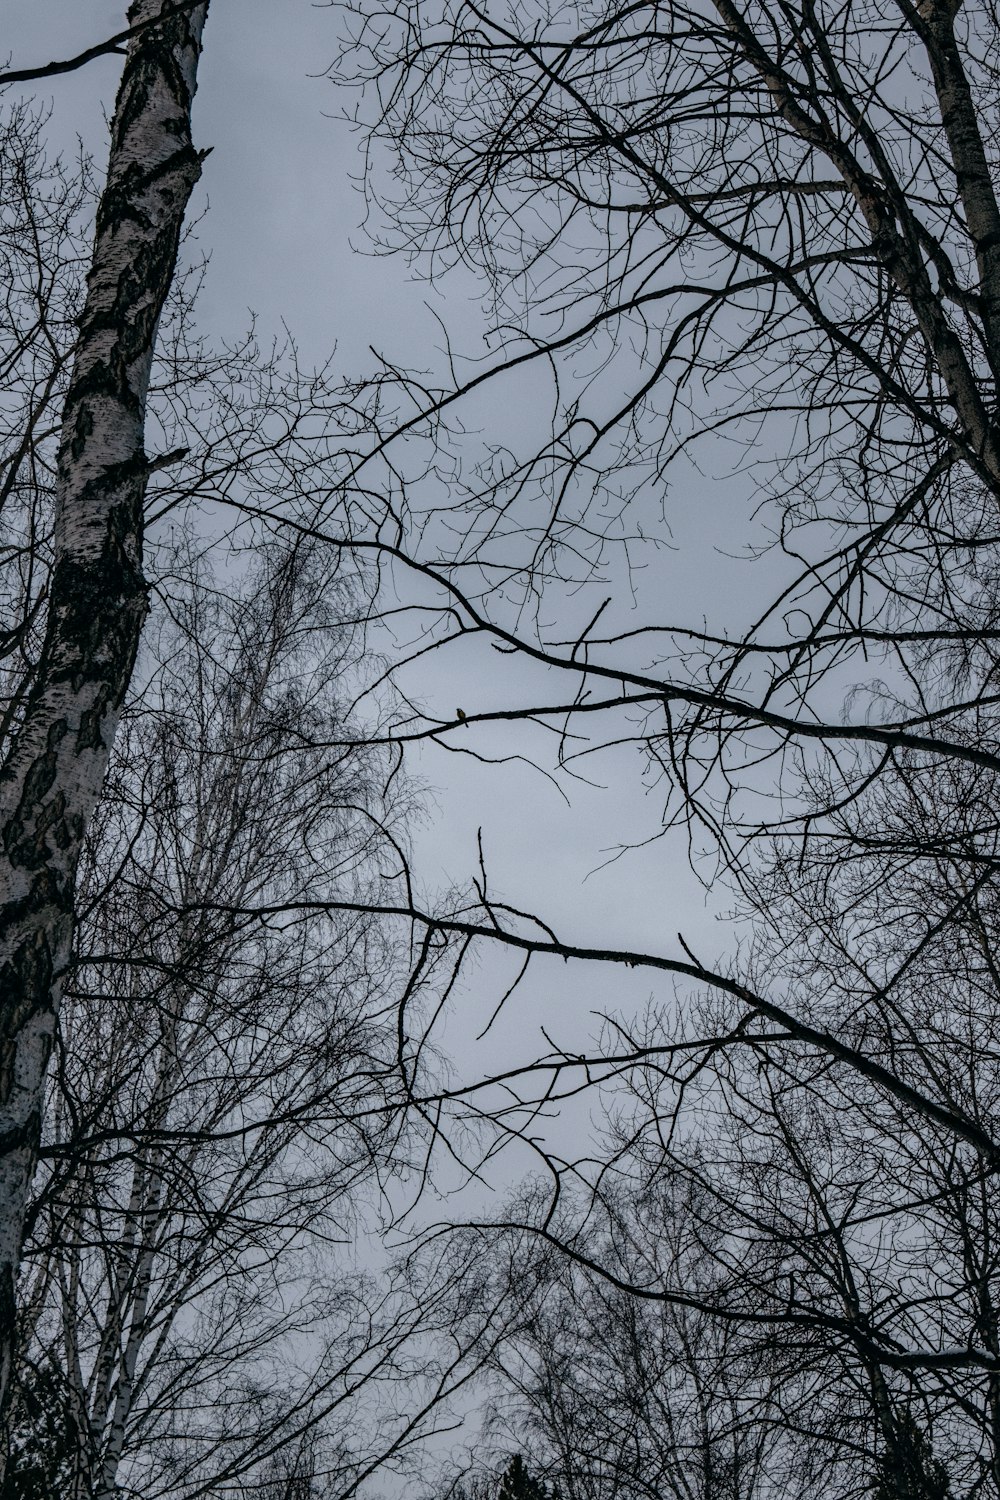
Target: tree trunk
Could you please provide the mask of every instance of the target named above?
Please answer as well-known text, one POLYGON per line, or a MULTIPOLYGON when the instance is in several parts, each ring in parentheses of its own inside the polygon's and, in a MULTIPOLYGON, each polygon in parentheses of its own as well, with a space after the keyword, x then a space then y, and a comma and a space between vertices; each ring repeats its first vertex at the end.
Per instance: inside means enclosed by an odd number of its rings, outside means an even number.
POLYGON ((129 48, 115 110, 107 182, 99 204, 87 294, 62 423, 56 505, 55 548, 46 637, 21 728, 0 769, 0 1404, 6 1401, 14 1337, 15 1291, 26 1203, 36 1161, 45 1075, 72 933, 74 884, 84 831, 100 793, 147 606, 142 566, 142 513, 148 469, 143 444, 146 397, 159 317, 172 280, 185 208, 201 170, 191 139, 191 107, 208 0, 175 13, 171 0, 134 0, 128 13, 131 26, 167 13, 162 23, 140 33, 129 48))

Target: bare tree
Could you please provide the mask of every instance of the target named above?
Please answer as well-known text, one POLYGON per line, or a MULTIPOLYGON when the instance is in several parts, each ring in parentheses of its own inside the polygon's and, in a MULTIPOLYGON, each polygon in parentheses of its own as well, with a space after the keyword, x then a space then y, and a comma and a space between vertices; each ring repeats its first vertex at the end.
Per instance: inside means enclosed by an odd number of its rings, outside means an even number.
MULTIPOLYGON (((6 725, 0 795, 3 853, 0 857, 0 1005, 0 1138, 0 1399, 8 1383, 14 1327, 15 1287, 25 1210, 38 1147, 45 1075, 63 978, 71 956, 74 881, 84 835, 102 784, 147 605, 142 565, 143 504, 149 467, 144 447, 144 416, 157 327, 173 279, 185 206, 202 167, 190 135, 190 114, 207 3, 177 9, 132 37, 113 120, 108 176, 98 206, 94 245, 62 412, 51 567, 46 585, 44 635, 37 662, 6 725)), ((162 0, 135 0, 128 15, 131 26, 157 20, 165 10, 162 0)), ((32 442, 29 428, 7 467, 15 486, 32 442)), ((31 551, 31 533, 16 538, 10 561, 31 551)))
POLYGON ((66 1494, 111 1496, 124 1482, 145 1494, 197 1494, 207 1476, 236 1475, 300 1430, 359 1373, 381 1334, 359 1332, 371 1315, 360 1283, 351 1297, 327 1248, 352 1238, 358 1185, 394 1166, 392 959, 386 934, 364 917, 295 916, 302 890, 360 890, 377 876, 387 818, 378 795, 378 756, 358 751, 333 759, 303 748, 303 740, 339 724, 355 641, 347 583, 318 567, 303 546, 284 554, 260 545, 243 581, 219 580, 175 550, 159 562, 172 587, 140 661, 141 692, 127 705, 108 782, 85 848, 78 886, 77 953, 66 984, 43 1165, 31 1211, 21 1329, 22 1365, 30 1380, 59 1388, 75 1434, 77 1473, 66 1494), (287 920, 249 921, 233 911, 261 897, 291 906, 287 920), (280 1397, 266 1421, 251 1394, 267 1387, 269 1370, 280 1397))
MULTIPOLYGON (((570 1500, 601 1500, 671 1496, 681 1500, 750 1500, 762 1496, 827 1492, 821 1465, 814 1462, 806 1491, 802 1459, 791 1431, 795 1396, 805 1405, 806 1372, 782 1371, 767 1345, 735 1323, 720 1323, 698 1307, 642 1302, 528 1236, 509 1234, 493 1247, 478 1234, 459 1238, 453 1251, 465 1264, 463 1316, 479 1288, 492 1277, 508 1283, 508 1297, 521 1303, 521 1317, 511 1324, 492 1357, 485 1419, 476 1452, 523 1450, 556 1493, 570 1500)), ((712 1258, 690 1232, 691 1195, 680 1179, 651 1190, 647 1213, 620 1201, 612 1237, 594 1223, 585 1242, 592 1258, 617 1261, 615 1241, 649 1233, 655 1253, 683 1264, 682 1284, 703 1294, 712 1282, 712 1258)), ((857 1432, 851 1440, 855 1458, 860 1448, 857 1432)))
MULTIPOLYGON (((490 10, 459 0, 431 9, 380 3, 353 8, 354 41, 341 81, 370 84, 374 195, 386 145, 398 164, 389 202, 395 243, 437 274, 462 261, 487 285, 492 359, 467 373, 453 352, 448 380, 383 370, 344 392, 346 435, 296 474, 290 513, 284 458, 273 486, 220 488, 223 504, 287 522, 298 534, 378 559, 386 620, 418 620, 408 662, 430 651, 481 650, 481 700, 439 717, 406 707, 383 737, 396 748, 423 737, 489 756, 484 726, 522 723, 529 756, 550 742, 557 775, 582 774, 601 752, 663 792, 651 838, 682 824, 709 879, 727 876, 749 923, 744 951, 716 963, 665 941, 641 953, 555 931, 495 896, 482 869, 464 907, 423 911, 412 894, 308 892, 298 912, 399 914, 419 929, 398 1026, 403 1085, 433 1144, 479 1146, 475 1167, 511 1139, 536 1154, 552 1192, 512 1222, 630 1297, 770 1331, 775 1346, 804 1350, 865 1417, 863 1479, 924 1440, 976 1494, 998 1490, 997 1351, 992 1187, 999 1158, 994 1085, 997 708, 996 378, 1000 367, 1000 218, 994 184, 996 15, 988 5, 740 6, 729 3, 490 10), (501 1073, 442 1086, 426 1039, 483 944, 514 956, 511 984, 540 985, 557 959, 611 971, 610 1013, 631 970, 667 989, 649 1027, 623 1016, 590 1048, 554 1044, 501 1073), (769 558, 749 603, 714 623, 664 612, 671 576, 659 568, 671 495, 690 479, 689 456, 722 454, 768 525, 769 558), (715 1279, 699 1286, 648 1237, 608 1238, 622 1207, 669 1169, 698 1186, 715 1279), (607 1136, 605 1158, 560 1151, 540 1134, 541 1113, 600 1081, 612 1106, 622 1084, 631 1131, 607 1136), (516 432, 496 425, 516 384, 531 394, 531 421, 516 432), (522 670, 517 703, 489 698, 501 659, 522 670), (609 1226, 595 1256, 587 1224, 609 1226)), ((248 889, 229 911, 247 923, 284 919, 286 900, 248 889)), ((49 728, 33 686, 13 712, 18 744, 49 728)), ((322 730, 311 749, 350 749, 352 734, 322 730)))
MULTIPOLYGON (((667 940, 642 952, 564 932, 495 895, 481 869, 464 908, 436 911, 403 904, 425 937, 421 957, 452 961, 440 1011, 405 1010, 407 1086, 432 1129, 472 1149, 463 1127, 486 1132, 472 1166, 512 1139, 535 1154, 552 1194, 516 1223, 632 1297, 700 1311, 808 1350, 864 1419, 863 1482, 932 1429, 933 1451, 971 1493, 997 1494, 995 1176, 1000 1161, 993 1040, 996 1029, 997 546, 1000 221, 996 189, 997 12, 988 4, 768 5, 485 6, 460 0, 430 9, 380 3, 347 7, 354 37, 337 81, 368 85, 372 217, 383 249, 401 249, 443 285, 452 266, 471 266, 487 289, 489 356, 467 367, 452 348, 447 380, 386 365, 352 396, 364 443, 342 463, 343 495, 318 495, 315 532, 382 557, 394 627, 408 608, 420 625, 401 670, 429 652, 479 652, 478 701, 438 714, 409 706, 388 739, 433 739, 488 760, 494 725, 523 725, 519 751, 570 783, 604 755, 611 774, 663 791, 650 839, 681 826, 706 880, 726 879, 744 919, 742 948, 715 962, 667 940), (545 1053, 445 1088, 421 1065, 427 1016, 446 1014, 470 955, 488 946, 511 955, 510 983, 543 998, 555 960, 589 964, 617 1020, 592 1047, 545 1041, 545 1053), (743 491, 761 522, 746 522, 746 545, 768 556, 716 624, 663 607, 674 579, 662 560, 672 502, 681 514, 694 458, 743 491), (693 1290, 670 1258, 588 1251, 587 1216, 609 1214, 616 1174, 651 1182, 669 1169, 700 1184, 720 1280, 693 1290), (614 1119, 623 1084, 631 1137, 596 1160, 546 1142, 544 1115, 599 1082, 614 1119), (663 987, 649 1027, 619 1009, 629 970, 663 987), (504 426, 505 398, 529 389, 532 418, 504 426)), ((938 1460, 913 1459, 930 1487, 938 1460)))
MULTIPOLYGON (((198 335, 193 303, 201 268, 176 274, 162 317, 146 403, 150 446, 145 573, 153 601, 104 791, 85 838, 76 878, 76 929, 47 1095, 40 1163, 28 1209, 5 1483, 14 1495, 255 1494, 268 1484, 306 1482, 295 1455, 307 1455, 315 1492, 349 1494, 385 1463, 406 1465, 478 1357, 478 1339, 429 1367, 421 1340, 441 1319, 442 1286, 420 1293, 359 1267, 350 1250, 361 1214, 378 1208, 380 1186, 409 1163, 397 1106, 396 1027, 387 1010, 400 974, 396 935, 370 913, 404 864, 397 822, 408 805, 397 765, 349 709, 362 683, 366 581, 342 553, 303 539, 295 518, 339 434, 330 372, 302 370, 291 342, 262 353, 253 334, 216 349, 198 335), (205 528, 200 509, 221 499, 271 510, 290 524, 205 528)), ((44 650, 54 507, 54 448, 87 261, 86 222, 94 198, 89 167, 45 161, 42 119, 22 109, 10 116, 2 155, 11 342, 6 419, 7 545, 4 710, 14 738, 44 650)))

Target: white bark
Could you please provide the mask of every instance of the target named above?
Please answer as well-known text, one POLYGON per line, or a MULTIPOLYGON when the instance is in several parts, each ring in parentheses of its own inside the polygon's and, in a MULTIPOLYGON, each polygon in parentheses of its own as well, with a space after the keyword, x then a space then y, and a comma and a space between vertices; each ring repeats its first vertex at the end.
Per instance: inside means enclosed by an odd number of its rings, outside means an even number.
MULTIPOLYGON (((35 1165, 45 1073, 55 1025, 61 979, 70 953, 74 882, 84 831, 100 793, 147 606, 142 571, 142 514, 147 468, 143 445, 146 396, 159 316, 174 273, 184 211, 201 166, 189 132, 202 30, 209 0, 142 32, 129 48, 113 121, 108 176, 98 211, 89 286, 64 414, 59 459, 54 560, 46 637, 38 671, 29 695, 23 730, 0 771, 0 1402, 8 1383, 14 1330, 14 1296, 26 1202, 35 1165)), ((128 13, 133 25, 170 11, 170 0, 135 0, 128 13)))

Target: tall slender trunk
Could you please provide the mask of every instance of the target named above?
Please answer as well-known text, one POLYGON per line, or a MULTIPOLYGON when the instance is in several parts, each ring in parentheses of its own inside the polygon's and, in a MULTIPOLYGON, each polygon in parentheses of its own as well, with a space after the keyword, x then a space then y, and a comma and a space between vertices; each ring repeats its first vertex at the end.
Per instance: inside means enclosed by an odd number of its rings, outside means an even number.
POLYGON ((168 14, 134 40, 128 51, 113 121, 108 175, 97 213, 93 259, 62 426, 56 503, 55 548, 46 637, 21 729, 0 770, 0 1404, 6 1400, 14 1338, 15 1294, 25 1209, 36 1160, 45 1074, 72 935, 74 883, 84 831, 100 793, 147 606, 142 566, 142 513, 148 469, 143 444, 146 398, 158 322, 173 277, 185 208, 201 167, 191 140, 191 108, 208 0, 171 15, 172 0, 135 0, 128 11, 130 26, 168 14))

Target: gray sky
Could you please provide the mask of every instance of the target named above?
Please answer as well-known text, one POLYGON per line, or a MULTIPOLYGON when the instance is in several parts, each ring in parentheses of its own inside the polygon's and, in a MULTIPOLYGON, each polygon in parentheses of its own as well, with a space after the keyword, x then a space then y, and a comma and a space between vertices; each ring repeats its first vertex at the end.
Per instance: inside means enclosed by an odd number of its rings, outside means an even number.
MULTIPOLYGON (((197 231, 212 258, 202 306, 202 322, 216 335, 237 337, 253 309, 264 341, 286 321, 307 361, 323 361, 336 345, 337 368, 346 375, 371 366, 370 344, 403 363, 427 367, 439 360, 440 330, 427 302, 467 350, 480 348, 481 320, 469 283, 456 276, 435 290, 413 279, 403 261, 363 255, 362 200, 352 180, 360 169, 357 140, 336 116, 340 101, 322 72, 336 51, 337 13, 304 0, 212 0, 195 117, 196 143, 212 147, 195 207, 208 210, 197 231)), ((477 829, 481 826, 495 892, 520 908, 540 911, 566 939, 676 953, 679 929, 707 962, 725 948, 728 939, 687 865, 684 840, 673 836, 608 864, 618 844, 647 839, 658 823, 662 793, 643 791, 633 755, 619 751, 590 768, 600 786, 564 783, 570 803, 522 763, 486 769, 472 759, 428 747, 413 756, 413 769, 429 788, 428 815, 416 838, 417 875, 425 891, 467 881, 475 867, 477 829)), ((547 1051, 539 1026, 565 1045, 584 1044, 592 1011, 643 1009, 652 989, 649 979, 616 971, 609 994, 597 974, 558 966, 538 985, 515 996, 484 1044, 473 1041, 498 997, 491 966, 479 970, 440 1038, 467 1077, 547 1051)), ((655 587, 666 618, 699 621, 741 594, 743 570, 717 549, 732 550, 733 495, 691 470, 671 497, 671 525, 678 550, 659 553, 655 587), (715 507, 713 525, 704 525, 708 505, 715 507)), ((126 0, 5 0, 6 46, 16 64, 29 65, 71 55, 122 26, 126 0)), ((71 150, 77 133, 100 165, 106 153, 105 113, 112 108, 119 63, 107 58, 42 86, 40 97, 51 101, 53 144, 71 150)), ((468 711, 495 706, 506 690, 497 657, 472 651, 431 662, 408 685, 445 718, 461 703, 468 711)), ((475 744, 525 747, 522 735, 480 729, 475 744)), ((525 1162, 512 1157, 499 1176, 498 1188, 512 1181, 525 1162)), ((518 409, 510 392, 503 419, 517 427, 518 409)), ((522 418, 530 420, 530 392, 525 392, 522 418)), ((583 1147, 577 1116, 574 1147, 583 1147)))
MULTIPOLYGON (((337 12, 302 0, 212 0, 196 112, 196 140, 214 150, 206 165, 199 207, 209 206, 197 234, 212 258, 202 313, 212 332, 236 336, 253 308, 265 336, 286 320, 308 360, 323 360, 336 344, 338 368, 346 374, 370 365, 369 344, 404 362, 430 367, 439 357, 440 334, 428 300, 466 348, 477 348, 481 324, 468 282, 453 278, 435 291, 412 279, 403 262, 360 254, 363 202, 352 181, 360 166, 356 137, 335 117, 340 104, 333 85, 320 76, 336 50, 337 12)), ((431 788, 430 815, 418 838, 418 868, 425 888, 466 879, 475 862, 476 828, 481 826, 496 891, 518 906, 542 911, 568 939, 674 951, 679 928, 707 960, 725 946, 726 934, 712 922, 704 894, 687 869, 682 840, 668 839, 599 870, 618 843, 647 838, 659 814, 659 793, 644 794, 631 756, 607 756, 595 768, 604 789, 568 786, 570 806, 539 776, 518 765, 485 770, 470 759, 430 748, 414 757, 414 768, 431 788)), ((742 569, 716 550, 729 546, 726 495, 692 470, 671 497, 671 523, 679 550, 660 554, 658 589, 672 619, 712 616, 719 598, 740 593, 742 569), (712 528, 703 524, 708 503, 718 510, 712 528)), ((6 0, 7 46, 19 65, 70 55, 122 26, 124 5, 107 0, 6 0)), ((66 146, 78 132, 100 163, 105 153, 104 115, 113 103, 118 64, 110 58, 45 84, 41 95, 53 101, 52 139, 66 146)), ((496 663, 470 653, 426 668, 410 685, 448 718, 457 702, 470 711, 496 701, 496 663)), ((547 1024, 578 1023, 583 1011, 629 1002, 620 988, 610 997, 576 972, 553 981, 547 1024)), ((530 1046, 539 1017, 529 997, 512 1007, 487 1044, 490 1062, 530 1046)), ((462 1055, 492 994, 471 1004, 449 1033, 462 1055)), ((641 1006, 650 988, 644 980, 631 998, 641 1006)), ((516 408, 503 413, 516 426, 516 408)))

